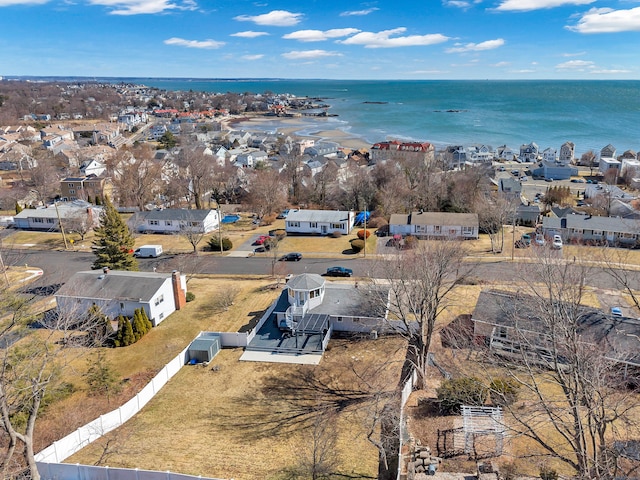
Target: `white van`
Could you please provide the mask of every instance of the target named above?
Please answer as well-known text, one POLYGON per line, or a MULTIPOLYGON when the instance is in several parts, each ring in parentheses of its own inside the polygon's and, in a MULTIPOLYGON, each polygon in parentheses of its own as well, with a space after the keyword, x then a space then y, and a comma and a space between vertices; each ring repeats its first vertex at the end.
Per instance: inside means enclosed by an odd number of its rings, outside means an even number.
POLYGON ((144 245, 134 250, 133 256, 139 258, 156 258, 162 254, 163 250, 161 245, 144 245))

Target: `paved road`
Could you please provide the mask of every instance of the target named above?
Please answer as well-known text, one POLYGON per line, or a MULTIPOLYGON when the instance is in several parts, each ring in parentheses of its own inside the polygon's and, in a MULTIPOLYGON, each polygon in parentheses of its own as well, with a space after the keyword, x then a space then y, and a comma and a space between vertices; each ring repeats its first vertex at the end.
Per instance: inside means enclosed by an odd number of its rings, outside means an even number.
MULTIPOLYGON (((151 271, 155 266, 159 272, 168 272, 175 270, 208 274, 249 275, 271 275, 272 261, 267 255, 247 258, 231 257, 218 257, 210 255, 199 255, 183 254, 181 255, 165 255, 157 259, 140 259, 139 263, 141 271, 151 271)), ((4 260, 6 265, 25 265, 42 268, 44 273, 37 286, 62 284, 75 272, 89 269, 94 258, 92 253, 55 251, 12 251, 4 253, 4 260)), ((384 260, 377 258, 352 257, 343 259, 327 258, 304 258, 298 262, 276 262, 280 274, 295 273, 310 273, 323 274, 329 266, 340 265, 353 269, 355 276, 369 276, 380 267, 384 260)), ((521 263, 512 263, 502 259, 491 263, 484 259, 478 261, 474 274, 475 278, 506 283, 510 282, 521 281, 525 278, 524 267, 521 263)), ((594 268, 586 280, 587 284, 601 289, 616 289, 615 282, 600 268, 594 268)), ((640 272, 632 272, 635 277, 636 284, 640 284, 640 272)))

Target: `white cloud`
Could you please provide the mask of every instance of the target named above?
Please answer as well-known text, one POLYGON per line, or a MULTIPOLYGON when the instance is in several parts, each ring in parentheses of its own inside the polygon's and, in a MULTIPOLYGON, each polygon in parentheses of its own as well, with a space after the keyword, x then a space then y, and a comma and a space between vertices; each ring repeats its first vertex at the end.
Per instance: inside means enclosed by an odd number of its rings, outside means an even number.
POLYGON ((596 69, 588 71, 591 74, 613 74, 628 73, 632 72, 630 70, 622 69, 612 69, 606 70, 608 69, 603 69, 595 70, 596 69))
POLYGON ((512 62, 503 61, 499 62, 498 62, 490 66, 498 68, 503 67, 509 66, 511 63, 512 62))
POLYGON ((164 44, 170 45, 181 46, 189 48, 208 49, 217 49, 225 45, 225 42, 216 41, 208 39, 203 41, 193 40, 188 40, 175 37, 163 41, 164 44))
POLYGON ((324 31, 316 30, 301 30, 284 35, 282 38, 287 39, 291 39, 306 42, 322 41, 330 39, 348 36, 360 32, 360 30, 353 28, 344 28, 340 29, 332 29, 324 31))
POLYGON ((629 31, 640 31, 640 7, 636 7, 628 10, 613 10, 608 8, 592 9, 581 17, 576 26, 567 26, 566 28, 572 31, 585 34, 598 33, 611 33, 629 31))
POLYGON ((245 60, 253 61, 258 60, 263 58, 265 56, 262 54, 255 54, 253 55, 243 55, 241 58, 245 60))
POLYGON ((17 5, 38 5, 47 3, 50 0, 0 0, 0 7, 12 6, 17 5))
POLYGON ((573 69, 582 70, 588 68, 594 68, 595 66, 594 62, 590 61, 580 60, 571 60, 557 65, 556 66, 557 69, 570 69, 575 70, 573 69))
POLYGON ((596 0, 504 0, 495 10, 504 11, 527 11, 553 8, 568 5, 587 5, 592 3, 596 0))
POLYGON ((293 51, 281 54, 283 57, 289 59, 293 60, 306 59, 310 59, 335 56, 342 56, 342 54, 336 52, 332 52, 318 49, 319 50, 293 51))
POLYGON ((471 1, 467 0, 443 0, 442 4, 446 7, 452 7, 459 8, 465 10, 469 9, 475 4, 479 4, 483 0, 475 0, 471 1))
POLYGON ((375 11, 379 10, 379 8, 375 7, 372 8, 354 11, 347 11, 340 13, 340 16, 364 16, 374 12, 375 11))
POLYGON ((259 25, 272 26, 292 26, 297 24, 301 21, 302 13, 296 13, 280 10, 275 10, 268 13, 256 16, 242 15, 234 17, 234 20, 241 21, 247 21, 255 23, 259 25))
POLYGON ((586 54, 586 52, 582 51, 584 52, 569 53, 565 53, 561 54, 561 56, 566 57, 571 57, 582 56, 586 54))
POLYGON ((246 31, 241 32, 234 33, 229 35, 235 37, 248 38, 254 38, 262 36, 265 36, 270 35, 266 32, 246 31))
POLYGON ((488 40, 483 42, 477 43, 457 44, 453 47, 446 50, 447 53, 457 53, 473 51, 483 51, 495 49, 500 47, 504 45, 505 43, 504 39, 498 38, 500 39, 488 40))
POLYGON ((512 70, 511 73, 519 74, 523 74, 534 73, 537 71, 533 69, 521 69, 519 70, 512 70))
POLYGON ((393 29, 377 32, 361 32, 347 39, 337 42, 348 45, 363 45, 367 48, 388 48, 412 46, 420 46, 431 45, 446 42, 450 38, 440 34, 416 35, 412 35, 401 37, 389 38, 394 35, 406 32, 405 26, 393 29))
POLYGON ((155 14, 164 12, 168 10, 192 10, 196 8, 195 4, 191 1, 180 3, 175 3, 169 0, 89 0, 89 4, 105 6, 112 8, 109 14, 118 15, 155 14))

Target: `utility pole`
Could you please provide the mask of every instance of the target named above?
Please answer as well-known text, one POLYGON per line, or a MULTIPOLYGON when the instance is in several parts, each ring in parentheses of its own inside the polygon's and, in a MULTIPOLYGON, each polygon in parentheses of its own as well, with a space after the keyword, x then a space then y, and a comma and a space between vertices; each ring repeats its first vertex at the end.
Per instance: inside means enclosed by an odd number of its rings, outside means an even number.
POLYGON ((222 237, 221 228, 222 222, 220 206, 219 202, 217 201, 218 224, 218 228, 219 244, 221 256, 223 254, 223 250, 222 237))
POLYGON ((57 201, 54 201, 54 204, 58 221, 58 224, 63 238, 65 249, 66 251, 68 248, 67 240, 66 238, 63 225, 61 219, 59 212, 58 207, 57 201))

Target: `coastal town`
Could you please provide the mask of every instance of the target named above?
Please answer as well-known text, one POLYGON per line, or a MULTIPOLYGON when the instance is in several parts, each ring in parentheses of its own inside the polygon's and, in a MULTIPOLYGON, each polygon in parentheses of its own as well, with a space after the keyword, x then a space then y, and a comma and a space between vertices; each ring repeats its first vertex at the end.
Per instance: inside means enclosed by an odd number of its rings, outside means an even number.
POLYGON ((0 331, 4 366, 15 365, 30 335, 23 331, 56 331, 51 342, 74 374, 43 361, 38 385, 32 365, 0 376, 5 473, 33 478, 98 478, 110 469, 119 478, 161 478, 363 478, 424 480, 428 475, 443 478, 629 478, 640 464, 639 381, 640 296, 637 275, 640 241, 640 159, 632 147, 603 143, 602 149, 578 154, 571 139, 560 145, 445 145, 386 138, 371 144, 346 132, 328 128, 329 100, 281 93, 172 92, 135 84, 0 81, 0 255, 4 258, 3 317, 18 318, 13 295, 39 297, 18 335, 18 322, 6 321, 0 331), (86 317, 99 318, 107 339, 96 345, 73 345, 88 361, 88 370, 70 357, 65 333, 97 338, 96 327, 81 328, 86 317), (75 254, 63 278, 55 278, 18 252, 43 251, 53 259, 75 254), (14 286, 35 277, 50 282, 27 290, 14 286), (73 319, 73 328, 51 328, 64 319, 73 319), (157 451, 143 445, 145 437, 157 440, 157 451), (83 386, 98 366, 103 376, 83 386), (18 391, 31 381, 37 394, 18 391))

